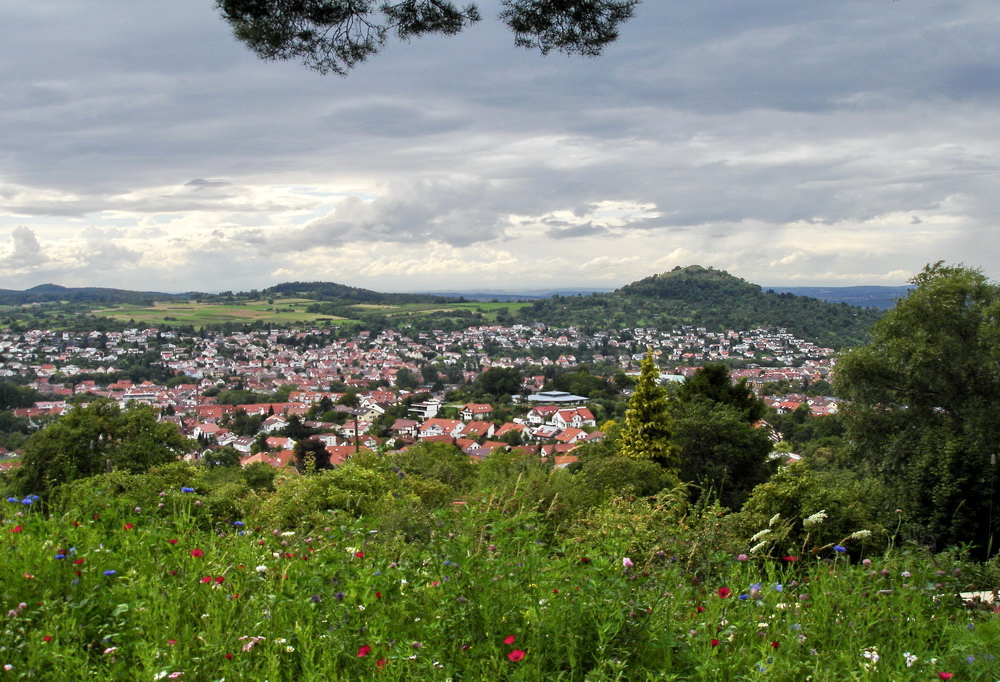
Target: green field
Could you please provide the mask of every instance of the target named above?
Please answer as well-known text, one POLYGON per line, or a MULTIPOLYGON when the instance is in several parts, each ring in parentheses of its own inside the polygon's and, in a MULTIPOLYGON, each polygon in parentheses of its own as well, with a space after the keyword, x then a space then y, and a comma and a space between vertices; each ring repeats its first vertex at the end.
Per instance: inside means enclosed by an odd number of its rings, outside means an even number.
POLYGON ((93 314, 123 321, 133 320, 139 324, 190 324, 196 326, 223 324, 227 322, 248 323, 260 320, 280 326, 298 323, 317 323, 321 321, 339 323, 353 321, 346 318, 304 312, 307 307, 317 301, 306 299, 281 299, 273 303, 265 301, 253 301, 234 303, 223 303, 188 301, 157 302, 150 306, 122 305, 94 310, 93 314))
POLYGON ((249 323, 261 321, 278 326, 301 324, 333 324, 360 323, 365 316, 379 315, 391 320, 419 318, 431 314, 464 311, 481 313, 488 322, 496 321, 497 312, 503 309, 513 312, 528 303, 489 303, 471 302, 450 304, 430 303, 415 303, 394 305, 358 304, 349 308, 358 312, 358 318, 352 318, 306 312, 307 307, 320 301, 303 298, 280 298, 271 303, 264 301, 218 302, 190 301, 159 301, 150 306, 123 305, 94 309, 93 314, 126 322, 131 321, 144 325, 189 324, 197 327, 229 323, 249 323))

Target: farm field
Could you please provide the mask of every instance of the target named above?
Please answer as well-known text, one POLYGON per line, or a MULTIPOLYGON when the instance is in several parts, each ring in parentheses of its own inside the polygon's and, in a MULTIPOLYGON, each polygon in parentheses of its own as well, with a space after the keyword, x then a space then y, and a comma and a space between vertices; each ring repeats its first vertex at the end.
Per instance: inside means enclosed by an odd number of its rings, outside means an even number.
POLYGON ((266 300, 229 303, 186 301, 158 301, 151 306, 123 305, 93 310, 93 314, 123 321, 133 320, 138 324, 190 324, 195 326, 216 325, 229 322, 250 323, 260 320, 280 326, 298 323, 310 323, 329 322, 338 323, 355 321, 347 318, 306 312, 306 308, 317 302, 309 299, 279 299, 270 304, 266 300))

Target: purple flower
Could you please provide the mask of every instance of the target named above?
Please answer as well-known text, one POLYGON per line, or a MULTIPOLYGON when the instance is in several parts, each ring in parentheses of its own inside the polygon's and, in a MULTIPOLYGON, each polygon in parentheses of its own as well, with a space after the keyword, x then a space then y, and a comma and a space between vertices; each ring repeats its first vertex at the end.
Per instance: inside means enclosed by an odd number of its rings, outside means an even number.
POLYGON ((634 565, 632 561, 629 557, 624 557, 622 560, 623 567, 626 568, 632 568, 634 565))

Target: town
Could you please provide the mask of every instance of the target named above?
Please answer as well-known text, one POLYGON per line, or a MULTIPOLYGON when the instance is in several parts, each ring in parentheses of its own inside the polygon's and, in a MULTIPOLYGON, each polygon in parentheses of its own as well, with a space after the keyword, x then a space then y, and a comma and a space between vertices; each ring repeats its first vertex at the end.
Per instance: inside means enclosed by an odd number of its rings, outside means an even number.
POLYGON ((836 398, 774 390, 778 387, 826 386, 833 363, 833 350, 796 338, 783 329, 712 332, 698 326, 669 330, 638 328, 582 334, 577 328, 554 329, 538 325, 481 326, 448 332, 362 331, 344 339, 328 328, 250 330, 233 333, 148 328, 79 334, 38 330, 0 335, 0 379, 23 384, 37 391, 40 399, 13 412, 36 428, 89 399, 107 398, 124 407, 134 402, 147 404, 199 444, 193 459, 230 445, 243 465, 260 462, 281 468, 293 463, 296 440, 307 437, 323 444, 333 466, 344 462, 360 449, 396 450, 418 441, 452 442, 473 458, 483 458, 496 449, 518 448, 563 465, 576 460, 571 451, 580 444, 601 439, 600 423, 611 415, 587 396, 553 389, 552 376, 584 367, 608 377, 618 396, 625 395, 648 348, 656 357, 662 383, 681 381, 703 364, 726 362, 734 380, 745 378, 754 391, 780 413, 793 411, 805 404, 813 415, 833 414, 839 409, 836 398), (489 402, 469 399, 482 374, 503 369, 518 382, 489 402))

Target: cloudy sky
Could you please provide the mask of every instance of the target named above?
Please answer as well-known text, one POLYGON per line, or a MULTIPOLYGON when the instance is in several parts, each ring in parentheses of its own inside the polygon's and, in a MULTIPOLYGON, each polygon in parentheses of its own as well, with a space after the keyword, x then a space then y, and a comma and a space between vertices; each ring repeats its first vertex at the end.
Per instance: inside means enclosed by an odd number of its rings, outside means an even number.
POLYGON ((292 280, 326 280, 385 291, 614 287, 681 265, 713 266, 765 286, 901 284, 930 261, 964 262, 1000 280, 1000 17, 995 0, 839 0, 835 2, 646 0, 603 58, 542 57, 514 46, 492 0, 479 2, 485 20, 455 38, 433 37, 391 46, 344 78, 320 75, 294 63, 262 63, 234 39, 209 0, 3 0, 0 11, 0 287, 20 289, 47 282, 164 291, 249 290, 292 280))

